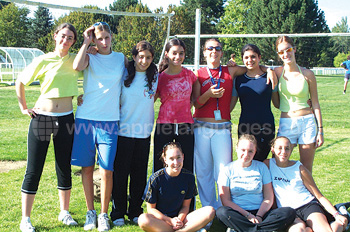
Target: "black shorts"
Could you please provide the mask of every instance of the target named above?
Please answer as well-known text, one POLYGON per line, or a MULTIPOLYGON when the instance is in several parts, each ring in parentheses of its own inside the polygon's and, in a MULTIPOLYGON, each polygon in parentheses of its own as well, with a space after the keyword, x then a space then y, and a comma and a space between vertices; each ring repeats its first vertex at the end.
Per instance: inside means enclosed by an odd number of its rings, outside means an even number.
POLYGON ((329 223, 333 221, 334 221, 334 219, 332 215, 325 210, 324 209, 322 205, 316 200, 312 200, 312 201, 296 209, 296 215, 305 222, 307 221, 307 219, 312 213, 316 213, 316 212, 324 214, 326 216, 327 220, 329 223))

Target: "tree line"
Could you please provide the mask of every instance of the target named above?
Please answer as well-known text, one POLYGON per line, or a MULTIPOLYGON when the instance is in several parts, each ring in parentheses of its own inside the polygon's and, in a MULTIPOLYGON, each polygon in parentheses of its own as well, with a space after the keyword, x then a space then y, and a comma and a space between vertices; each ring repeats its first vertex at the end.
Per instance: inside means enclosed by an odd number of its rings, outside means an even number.
MULTIPOLYGON (((149 7, 136 0, 115 0, 105 11, 122 11, 144 13, 168 13, 175 12, 175 16, 171 18, 170 34, 194 34, 195 22, 195 8, 201 8, 201 34, 260 34, 309 33, 350 32, 346 16, 330 30, 325 19, 324 12, 318 8, 318 3, 314 0, 183 0, 179 6, 171 5, 166 9, 159 8, 152 12, 149 7)), ((49 9, 39 6, 34 12, 34 18, 28 17, 30 10, 25 7, 19 7, 12 3, 0 1, 0 46, 7 47, 36 47, 47 53, 55 48, 52 39, 55 27, 64 22, 69 22, 75 26, 79 35, 90 25, 99 21, 103 21, 109 24, 114 35, 112 50, 122 52, 131 58, 131 49, 139 40, 147 40, 154 46, 156 62, 158 62, 165 41, 168 22, 168 17, 149 17, 117 16, 79 12, 71 12, 53 21, 53 19, 49 9)), ((317 40, 313 39, 306 40, 296 39, 298 57, 305 57, 299 63, 306 67, 321 66, 328 67, 337 64, 336 60, 350 52, 349 38, 345 39, 340 37, 331 38, 325 37, 317 40), (304 53, 312 47, 313 54, 304 53)), ((234 52, 240 62, 240 51, 245 43, 254 43, 260 48, 263 55, 261 60, 266 64, 272 59, 278 65, 278 58, 275 52, 274 44, 275 38, 223 38, 223 42, 226 60, 234 52)), ((193 63, 194 51, 194 39, 184 39, 187 48, 185 63, 193 63)), ((79 36, 72 52, 77 52, 84 37, 79 36)), ((101 9, 96 6, 88 5, 84 8, 101 9)))

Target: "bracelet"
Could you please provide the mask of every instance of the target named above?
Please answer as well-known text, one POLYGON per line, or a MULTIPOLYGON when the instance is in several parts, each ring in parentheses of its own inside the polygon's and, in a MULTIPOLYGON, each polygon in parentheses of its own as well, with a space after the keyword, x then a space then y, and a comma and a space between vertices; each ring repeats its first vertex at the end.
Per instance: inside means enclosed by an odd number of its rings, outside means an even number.
POLYGON ((205 105, 199 102, 199 99, 200 95, 196 100, 196 102, 200 105, 202 106, 205 105))
POLYGON ((335 218, 341 214, 337 211, 337 212, 333 214, 334 219, 335 218))
POLYGON ((263 219, 263 217, 257 214, 256 217, 258 217, 262 219, 263 219))
POLYGON ((248 218, 251 213, 249 211, 248 214, 244 217, 248 218))
POLYGON ((318 128, 323 128, 323 126, 319 126, 318 128))

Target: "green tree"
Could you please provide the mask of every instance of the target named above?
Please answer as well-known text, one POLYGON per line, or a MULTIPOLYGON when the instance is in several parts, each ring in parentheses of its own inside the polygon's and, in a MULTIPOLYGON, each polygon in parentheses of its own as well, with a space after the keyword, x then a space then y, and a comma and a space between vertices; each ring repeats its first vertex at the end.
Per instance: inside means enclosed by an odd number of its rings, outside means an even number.
MULTIPOLYGON (((345 53, 349 51, 350 51, 349 37, 332 37, 333 46, 332 50, 335 52, 345 53)), ((336 23, 336 24, 332 29, 332 33, 349 33, 350 31, 349 27, 347 23, 347 16, 343 17, 342 17, 340 22, 336 23)))
MULTIPOLYGON (((142 40, 146 40, 151 43, 155 50, 155 62, 157 62, 157 59, 160 55, 162 48, 163 41, 165 40, 166 32, 164 29, 160 19, 156 17, 145 17, 125 16, 119 21, 118 32, 115 36, 115 41, 113 49, 115 51, 121 52, 131 59, 131 50, 135 44, 142 40)), ((144 13, 151 13, 150 9, 146 6, 140 3, 134 6, 130 6, 127 11, 131 12, 144 13)))
MULTIPOLYGON (((137 5, 138 1, 139 0, 115 0, 111 5, 110 3, 109 8, 111 11, 115 11, 126 12, 129 7, 137 5)), ((123 17, 124 16, 114 15, 112 16, 114 20, 111 20, 111 24, 110 25, 113 32, 114 33, 116 34, 117 32, 117 27, 119 26, 119 22, 123 17)))
POLYGON ((52 29, 53 23, 53 21, 51 13, 50 13, 48 8, 42 7, 40 5, 34 13, 34 18, 32 21, 31 27, 29 29, 29 33, 31 40, 31 47, 37 48, 46 52, 46 47, 49 41, 47 39, 46 35, 49 34, 52 29))
MULTIPOLYGON (((217 25, 218 25, 219 34, 247 34, 247 21, 248 15, 252 5, 256 0, 228 0, 224 10, 224 13, 217 25)), ((235 53, 236 55, 236 62, 241 60, 240 56, 241 48, 246 44, 247 40, 243 38, 224 38, 220 40, 223 44, 223 48, 224 53, 223 62, 226 63, 230 58, 230 54, 235 53)))
POLYGON ((195 21, 196 10, 197 8, 201 9, 201 33, 204 34, 216 34, 217 30, 216 25, 221 17, 224 13, 224 5, 226 1, 227 0, 185 0, 181 1, 182 6, 186 8, 189 12, 189 16, 191 20, 191 25, 193 29, 192 35, 193 33, 194 35, 195 21))
MULTIPOLYGON (((325 20, 324 12, 318 9, 317 1, 311 0, 260 0, 253 3, 247 22, 247 28, 249 33, 257 33, 263 34, 276 33, 280 34, 287 33, 321 33, 330 32, 325 20)), ((301 66, 310 67, 323 64, 319 63, 325 59, 321 59, 322 53, 326 54, 329 52, 324 49, 329 47, 329 38, 322 38, 317 40, 313 39, 295 39, 294 41, 297 47, 297 56, 298 62, 301 66)), ((257 39, 249 39, 248 41, 257 44, 262 52, 262 60, 267 63, 269 59, 278 60, 274 46, 275 38, 270 39, 262 38, 257 39)))
POLYGON ((334 67, 340 67, 340 64, 347 60, 347 58, 350 54, 350 52, 346 53, 348 54, 344 53, 340 53, 340 51, 337 55, 337 56, 334 57, 334 67))
POLYGON ((29 43, 28 29, 30 25, 27 15, 29 14, 29 8, 22 8, 18 7, 14 4, 7 4, 0 12, 0 46, 7 47, 28 47, 29 43))
POLYGON ((7 5, 11 4, 9 3, 11 2, 0 1, 0 10, 7 5))

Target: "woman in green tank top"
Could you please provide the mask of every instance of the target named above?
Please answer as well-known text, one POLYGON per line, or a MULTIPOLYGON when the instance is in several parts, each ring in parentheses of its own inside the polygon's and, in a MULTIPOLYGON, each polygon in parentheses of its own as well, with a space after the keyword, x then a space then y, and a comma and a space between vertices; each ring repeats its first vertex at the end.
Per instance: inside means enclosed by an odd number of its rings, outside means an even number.
POLYGON ((295 147, 299 143, 300 161, 311 173, 316 148, 322 146, 324 141, 323 134, 322 117, 318 97, 316 79, 314 73, 310 70, 299 66, 296 62, 295 56, 296 48, 291 38, 287 36, 280 36, 276 42, 276 49, 279 56, 283 62, 283 66, 276 68, 276 74, 279 78, 278 89, 280 101, 281 118, 278 132, 278 136, 287 136, 295 147), (311 99, 312 109, 308 104, 308 99, 311 99))

